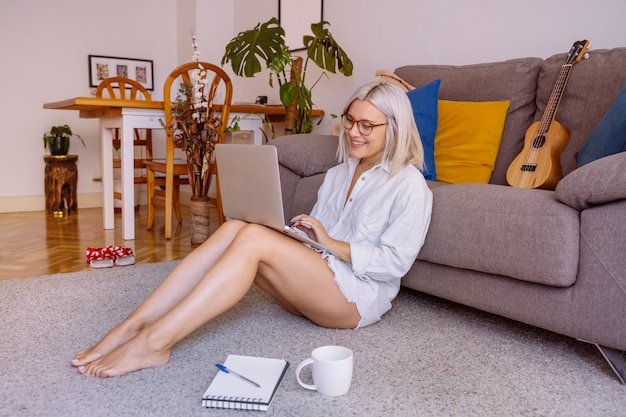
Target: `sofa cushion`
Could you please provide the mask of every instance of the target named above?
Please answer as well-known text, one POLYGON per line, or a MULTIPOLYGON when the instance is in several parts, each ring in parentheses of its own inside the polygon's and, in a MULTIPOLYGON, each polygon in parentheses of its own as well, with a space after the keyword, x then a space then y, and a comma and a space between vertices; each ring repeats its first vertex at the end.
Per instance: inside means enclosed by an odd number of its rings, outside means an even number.
POLYGON ((321 174, 317 174, 309 177, 302 178, 297 185, 293 197, 293 204, 291 208, 292 211, 288 217, 290 219, 299 214, 307 214, 311 212, 317 200, 317 191, 321 186, 325 177, 325 173, 321 174), (315 190, 315 193, 311 193, 311 190, 315 190))
POLYGON ((419 254, 418 259, 443 265, 506 276, 525 281, 558 287, 567 287, 575 283, 578 267, 579 241, 579 212, 557 201, 553 191, 516 188, 484 184, 452 184, 432 187, 433 205, 431 222, 424 245, 419 254))
POLYGON ((596 126, 579 151, 575 156, 579 167, 584 165, 597 159, 617 153, 626 151, 626 86, 621 91, 607 112, 596 126))
POLYGON ((278 158, 281 164, 301 177, 306 177, 325 172, 338 163, 336 153, 338 144, 338 140, 337 136, 316 134, 296 134, 278 137, 269 143, 278 147, 278 158))
POLYGON ((509 107, 501 143, 494 170, 490 183, 506 185, 506 169, 523 147, 525 131, 531 123, 536 111, 535 96, 537 85, 537 79, 543 60, 539 58, 522 58, 501 62, 459 66, 445 65, 411 65, 398 68, 393 71, 411 85, 420 86, 438 79, 442 80, 439 99, 462 101, 510 101, 509 107))
POLYGON ((505 119, 509 105, 509 101, 485 102, 466 102, 439 100, 439 119, 434 149, 435 163, 438 168, 438 180, 450 183, 488 183, 491 177, 501 140, 505 119))
POLYGON ((592 206, 626 199, 626 151, 599 159, 583 166, 573 171, 559 182, 555 191, 557 199, 567 205, 578 210, 583 210, 592 206))
POLYGON ((428 84, 412 90, 406 93, 411 103, 413 114, 420 136, 424 150, 424 161, 425 165, 422 172, 426 180, 436 180, 437 178, 434 150, 435 135, 437 131, 438 117, 438 97, 441 80, 436 80, 428 84))
MULTIPOLYGON (((626 84, 626 48, 614 48, 616 49, 589 50, 589 59, 583 59, 573 67, 555 118, 570 132, 570 139, 561 156, 561 163, 564 176, 577 168, 578 164, 574 156, 607 111, 619 93, 626 84)), ((564 63, 567 53, 561 53, 546 59, 542 65, 537 88, 537 113, 534 120, 540 120, 545 109, 560 70, 564 63)))

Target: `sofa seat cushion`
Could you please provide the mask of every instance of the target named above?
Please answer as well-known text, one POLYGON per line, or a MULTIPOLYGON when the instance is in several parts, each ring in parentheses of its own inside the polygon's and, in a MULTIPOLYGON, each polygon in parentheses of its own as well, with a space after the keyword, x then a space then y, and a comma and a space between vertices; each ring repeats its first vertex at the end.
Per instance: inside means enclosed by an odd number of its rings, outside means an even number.
POLYGON ((510 187, 486 184, 453 184, 442 186, 430 186, 433 193, 433 206, 431 222, 424 245, 417 259, 444 265, 511 277, 520 280, 557 287, 567 287, 573 285, 577 277, 579 246, 579 212, 557 201, 552 191, 531 189, 518 189, 510 187))
POLYGON ((521 58, 500 62, 458 66, 448 65, 409 65, 394 69, 394 73, 413 86, 418 87, 438 79, 442 79, 439 94, 441 100, 482 102, 489 101, 510 101, 500 147, 490 183, 506 185, 506 169, 523 147, 525 131, 533 120, 536 110, 536 94, 538 76, 543 60, 539 58, 521 58))

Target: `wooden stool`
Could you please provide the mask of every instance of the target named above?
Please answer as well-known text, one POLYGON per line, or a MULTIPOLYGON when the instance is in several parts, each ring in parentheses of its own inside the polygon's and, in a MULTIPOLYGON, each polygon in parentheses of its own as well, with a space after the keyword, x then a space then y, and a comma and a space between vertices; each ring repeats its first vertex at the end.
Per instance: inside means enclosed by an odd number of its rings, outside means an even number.
POLYGON ((45 155, 44 158, 46 164, 44 176, 45 184, 45 193, 46 211, 58 217, 62 217, 65 213, 69 214, 73 211, 77 211, 77 170, 76 163, 78 155, 65 155, 61 156, 49 155, 45 155))

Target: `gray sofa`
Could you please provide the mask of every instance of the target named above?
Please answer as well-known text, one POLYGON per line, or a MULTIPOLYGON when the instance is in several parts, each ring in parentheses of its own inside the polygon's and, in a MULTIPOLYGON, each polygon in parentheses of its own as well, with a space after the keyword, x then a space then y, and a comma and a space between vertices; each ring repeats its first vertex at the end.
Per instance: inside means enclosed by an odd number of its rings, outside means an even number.
MULTIPOLYGON (((568 336, 596 344, 624 383, 626 370, 623 353, 626 348, 626 152, 599 159, 578 169, 575 155, 626 83, 626 47, 610 50, 589 51, 589 58, 581 61, 573 69, 555 118, 570 131, 570 141, 560 157, 564 177, 554 191, 509 187, 505 179, 507 167, 523 147, 525 133, 532 121, 540 120, 566 54, 559 54, 547 59, 527 58, 465 66, 416 65, 397 68, 394 72, 413 86, 420 86, 441 78, 440 99, 464 101, 510 100, 502 139, 490 184, 452 184, 428 181, 434 196, 432 221, 423 247, 414 265, 402 281, 406 287, 568 336)), ((336 164, 337 137, 312 134, 278 137, 270 143, 278 148, 286 217, 310 211, 326 170, 336 164)))

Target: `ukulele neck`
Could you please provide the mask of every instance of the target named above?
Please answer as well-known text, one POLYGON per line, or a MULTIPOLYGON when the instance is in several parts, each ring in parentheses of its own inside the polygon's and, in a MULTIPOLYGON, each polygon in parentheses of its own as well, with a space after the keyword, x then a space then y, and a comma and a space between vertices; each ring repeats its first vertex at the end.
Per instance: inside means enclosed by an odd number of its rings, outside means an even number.
POLYGON ((564 64, 561 68, 547 104, 538 129, 538 134, 543 134, 547 133, 552 122, 555 118, 557 110, 563 96, 565 88, 573 67, 573 64, 564 64))

